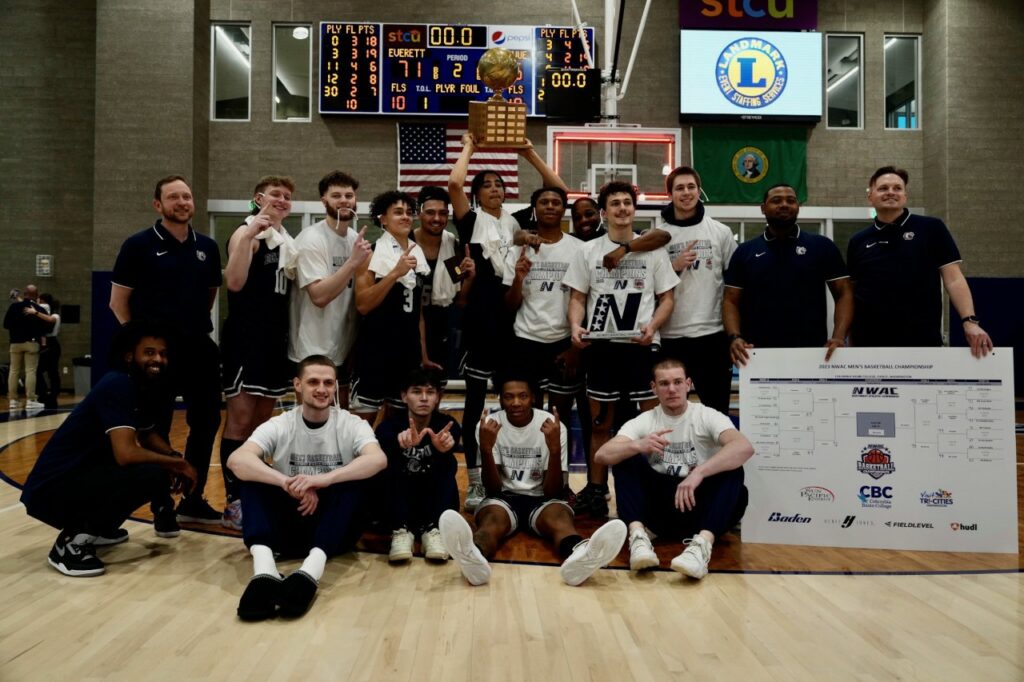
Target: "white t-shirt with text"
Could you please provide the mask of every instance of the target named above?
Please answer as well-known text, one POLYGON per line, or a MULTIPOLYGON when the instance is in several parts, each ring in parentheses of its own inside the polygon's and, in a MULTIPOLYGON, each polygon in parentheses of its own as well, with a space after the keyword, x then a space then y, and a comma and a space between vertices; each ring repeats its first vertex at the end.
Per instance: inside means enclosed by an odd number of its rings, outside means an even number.
POLYGON ((737 247, 731 228, 706 216, 699 224, 684 227, 671 225, 661 220, 657 227, 671 234, 671 240, 667 246, 670 261, 674 262, 687 245, 696 240, 697 259, 690 267, 678 274, 680 281, 674 292, 675 305, 672 314, 661 330, 663 338, 695 338, 723 331, 722 308, 724 273, 737 247))
MULTIPOLYGON (((545 436, 541 431, 541 427, 546 421, 555 419, 551 413, 534 408, 532 421, 524 427, 517 427, 509 423, 505 410, 488 415, 487 419, 502 424, 492 453, 502 481, 502 490, 518 494, 538 497, 544 495, 543 486, 550 455, 545 436)), ((568 456, 567 431, 565 425, 560 423, 561 472, 568 473, 568 456)), ((478 443, 480 430, 477 423, 476 430, 478 443)))
POLYGON ((673 431, 661 436, 670 442, 663 453, 642 453, 654 470, 660 473, 683 478, 687 476, 692 468, 710 459, 721 447, 720 437, 722 433, 735 427, 729 417, 703 404, 690 402, 683 414, 675 417, 667 415, 659 405, 627 422, 619 429, 618 435, 634 440, 639 440, 654 432, 669 429, 673 431))
POLYGON ((273 418, 258 427, 249 439, 261 449, 265 461, 275 469, 287 476, 327 473, 350 463, 365 445, 378 442, 371 427, 365 420, 337 407, 331 408, 327 423, 315 430, 308 427, 302 417, 301 405, 273 418))
MULTIPOLYGON (((609 272, 603 265, 603 256, 620 246, 605 235, 584 244, 583 254, 570 265, 564 280, 568 286, 587 295, 586 314, 584 326, 588 331, 629 331, 638 330, 652 320, 656 308, 657 296, 675 288, 680 279, 672 270, 666 249, 661 248, 648 252, 631 252, 621 259, 617 267, 609 272)), ((622 343, 631 343, 630 338, 613 340, 622 343)), ((655 332, 654 343, 658 343, 661 334, 655 332)))
POLYGON ((313 282, 327 278, 341 268, 351 255, 359 232, 350 226, 344 237, 333 231, 324 220, 303 229, 293 242, 298 253, 296 283, 292 288, 290 307, 289 358, 296 363, 313 354, 325 355, 338 365, 343 364, 352 349, 357 333, 358 315, 354 303, 354 284, 352 279, 338 296, 322 308, 314 304, 305 288, 313 282))
MULTIPOLYGON (((571 334, 568 318, 568 308, 571 290, 563 281, 569 267, 582 251, 585 244, 571 235, 563 234, 562 238, 554 244, 542 244, 537 252, 530 246, 525 247, 527 256, 533 264, 523 283, 523 302, 517 312, 514 327, 515 336, 543 343, 551 343, 568 338, 571 334)), ((508 251, 503 285, 511 286, 515 276, 515 267, 523 247, 516 247, 508 251)))

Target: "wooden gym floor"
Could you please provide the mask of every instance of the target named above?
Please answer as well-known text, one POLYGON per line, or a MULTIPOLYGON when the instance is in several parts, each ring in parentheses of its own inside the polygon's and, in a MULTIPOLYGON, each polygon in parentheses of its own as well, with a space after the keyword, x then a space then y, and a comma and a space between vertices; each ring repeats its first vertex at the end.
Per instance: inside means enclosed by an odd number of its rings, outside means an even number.
MULTIPOLYGON (((44 562, 56 532, 24 514, 18 488, 43 445, 67 412, 0 422, 0 680, 119 679, 543 680, 792 679, 1024 679, 1024 563, 1020 555, 864 550, 746 544, 730 533, 716 543, 709 576, 696 583, 667 570, 637 575, 624 570, 626 555, 576 589, 559 580, 556 554, 542 542, 521 532, 499 552, 490 585, 470 588, 452 562, 438 566, 417 558, 405 566, 387 565, 388 537, 366 536, 359 551, 329 561, 316 603, 302 620, 243 624, 233 614, 251 571, 251 561, 240 540, 227 531, 187 532, 172 540, 155 538, 145 508, 125 524, 131 541, 100 552, 109 570, 100 578, 74 579, 62 576, 44 562)), ((223 497, 218 463, 214 461, 206 495, 218 509, 223 497)), ((1024 489, 1024 436, 1017 434, 1018 508, 1024 489)), ((680 549, 672 543, 657 545, 664 566, 680 549)), ((172 440, 184 440, 183 415, 177 414, 172 440)), ((598 523, 583 518, 577 524, 586 536, 598 523)), ((573 474, 572 487, 582 487, 582 476, 573 474)))

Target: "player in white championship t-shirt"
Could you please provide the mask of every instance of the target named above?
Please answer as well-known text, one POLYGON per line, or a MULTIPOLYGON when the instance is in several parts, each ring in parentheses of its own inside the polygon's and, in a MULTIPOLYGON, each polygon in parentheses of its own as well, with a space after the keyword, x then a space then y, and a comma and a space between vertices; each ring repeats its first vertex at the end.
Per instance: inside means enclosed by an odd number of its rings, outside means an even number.
POLYGON ((686 549, 672 560, 670 568, 699 580, 706 575, 714 541, 738 522, 746 508, 747 493, 743 483, 743 465, 753 454, 753 447, 725 415, 700 403, 690 403, 686 397, 692 386, 683 363, 674 359, 665 359, 654 365, 652 387, 658 399, 658 406, 627 422, 596 454, 596 459, 613 468, 619 517, 629 528, 630 566, 633 571, 657 567, 659 563, 646 528, 662 536, 685 540, 686 549))
POLYGON ((574 397, 582 387, 582 376, 580 372, 581 352, 571 344, 571 333, 567 314, 571 290, 562 282, 569 265, 579 257, 584 243, 562 231, 561 224, 567 200, 565 191, 557 187, 546 187, 536 190, 531 197, 531 205, 536 216, 538 245, 513 248, 507 256, 503 282, 506 287, 505 302, 515 313, 513 347, 507 361, 527 376, 537 402, 543 406, 543 391, 548 391, 549 409, 556 408, 567 427, 574 397))
POLYGON ((244 519, 243 538, 254 561, 254 573, 238 605, 238 616, 244 620, 263 620, 278 614, 294 618, 305 613, 314 597, 327 560, 354 545, 359 533, 357 515, 365 489, 365 481, 387 467, 387 459, 367 422, 335 406, 338 373, 333 362, 325 356, 311 356, 301 361, 293 385, 300 406, 262 423, 242 446, 231 455, 227 463, 238 480, 244 519), (308 553, 300 568, 282 580, 275 562, 275 553, 287 556, 308 553))
POLYGON ((448 510, 441 515, 439 526, 443 542, 450 555, 457 561, 464 576, 473 586, 489 582, 491 571, 488 561, 506 538, 524 526, 548 540, 556 547, 562 560, 561 576, 568 585, 578 585, 617 556, 626 537, 626 526, 619 520, 608 521, 586 541, 576 532, 571 507, 559 497, 568 468, 566 429, 558 420, 558 415, 534 408, 531 388, 524 376, 510 374, 500 382, 499 395, 502 411, 482 417, 478 427, 483 479, 487 495, 476 511, 476 532, 457 511, 448 510))
MULTIPOLYGON (((654 406, 654 397, 649 385, 650 371, 658 352, 659 329, 668 319, 673 309, 673 291, 679 281, 663 248, 642 252, 633 249, 634 242, 648 238, 637 238, 632 228, 636 209, 636 189, 630 184, 616 181, 604 185, 597 201, 608 224, 608 233, 585 244, 584 255, 572 264, 566 273, 565 284, 572 289, 569 311, 573 345, 584 349, 590 412, 594 416, 590 450, 595 453, 610 437, 619 401, 639 402, 642 410, 654 406), (610 271, 606 266, 607 258, 625 250, 625 254, 610 271)), ((606 513, 607 468, 595 460, 588 470, 588 489, 597 489, 600 503, 606 513)))
POLYGON ((339 367, 339 403, 344 409, 348 407, 350 374, 349 355, 357 335, 358 314, 355 308, 353 278, 361 265, 370 259, 371 246, 364 238, 364 231, 355 232, 358 181, 343 172, 333 171, 320 180, 318 187, 327 218, 304 229, 295 239, 297 258, 296 286, 292 287, 289 329, 289 359, 298 362, 311 355, 325 355, 339 367))

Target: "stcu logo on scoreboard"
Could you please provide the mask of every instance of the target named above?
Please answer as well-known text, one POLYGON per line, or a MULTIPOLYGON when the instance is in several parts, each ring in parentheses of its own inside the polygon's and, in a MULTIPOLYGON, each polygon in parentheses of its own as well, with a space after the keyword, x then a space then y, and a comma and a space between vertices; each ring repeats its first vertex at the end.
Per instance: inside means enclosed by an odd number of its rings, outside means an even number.
POLYGON ((772 43, 757 37, 752 36, 738 39, 728 44, 720 54, 716 64, 716 82, 724 97, 734 105, 748 109, 758 109, 770 105, 782 95, 788 80, 788 69, 786 61, 780 50, 772 43))

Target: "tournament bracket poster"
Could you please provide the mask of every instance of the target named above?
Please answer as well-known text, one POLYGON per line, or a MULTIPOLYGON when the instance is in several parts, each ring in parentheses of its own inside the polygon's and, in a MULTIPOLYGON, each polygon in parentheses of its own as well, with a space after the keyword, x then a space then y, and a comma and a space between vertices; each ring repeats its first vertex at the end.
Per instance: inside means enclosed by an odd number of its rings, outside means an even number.
POLYGON ((1013 350, 999 348, 984 359, 973 358, 967 348, 840 348, 826 364, 823 349, 752 349, 750 361, 740 372, 740 430, 751 440, 756 454, 744 465, 750 500, 741 531, 745 542, 866 548, 1006 553, 1018 552, 1013 350))

